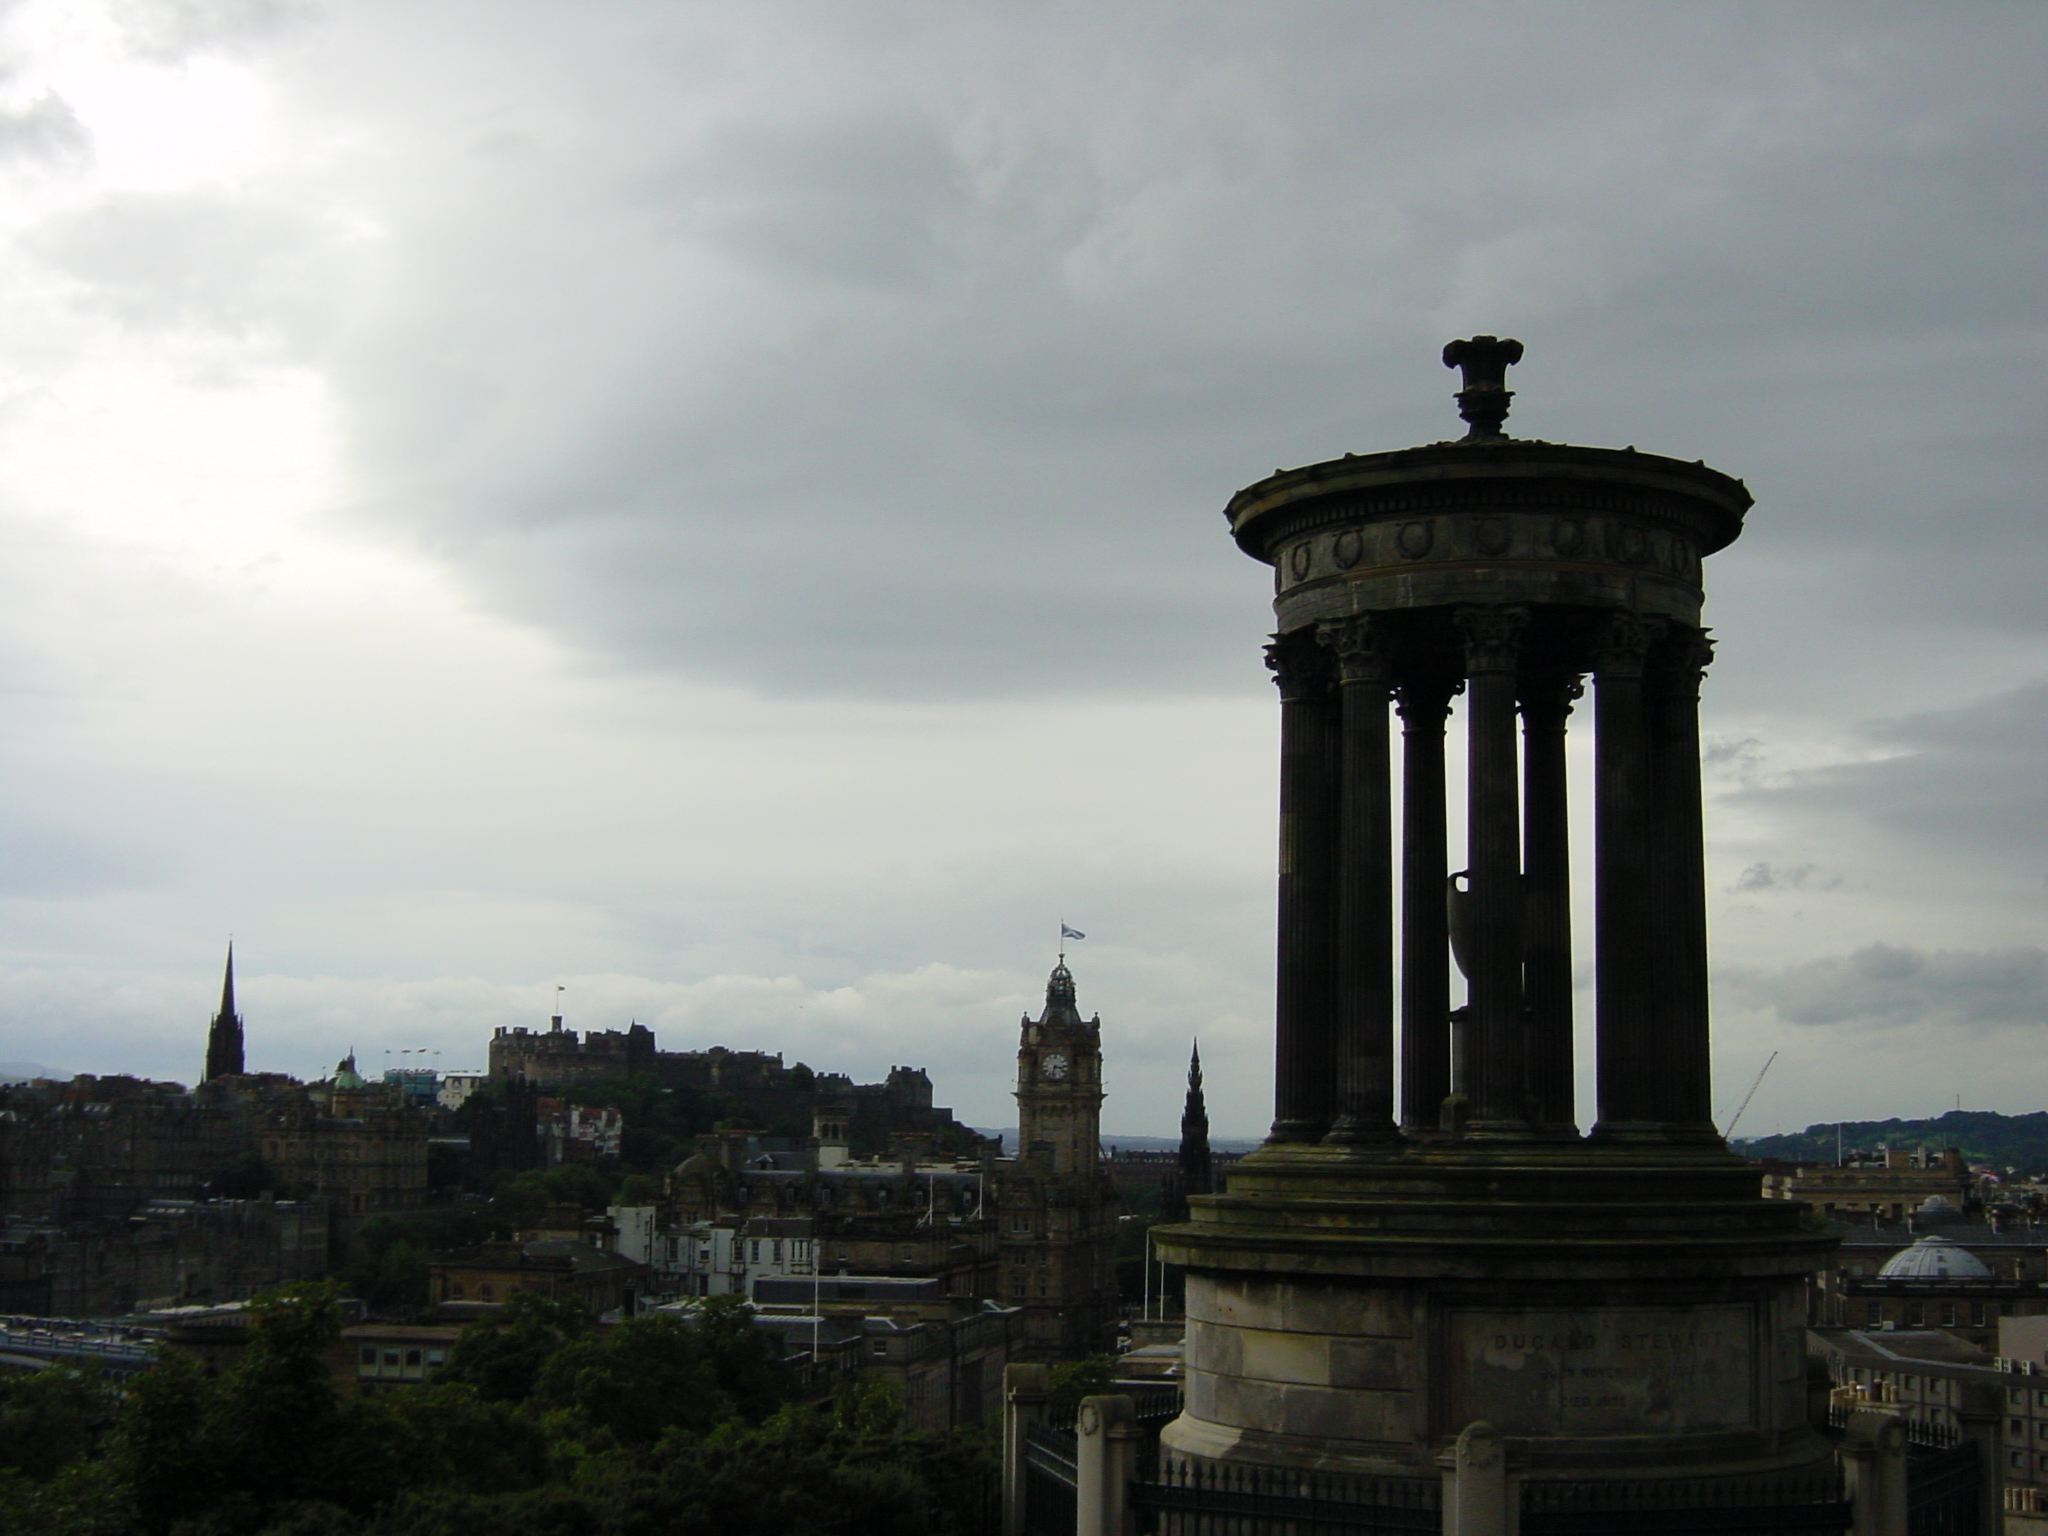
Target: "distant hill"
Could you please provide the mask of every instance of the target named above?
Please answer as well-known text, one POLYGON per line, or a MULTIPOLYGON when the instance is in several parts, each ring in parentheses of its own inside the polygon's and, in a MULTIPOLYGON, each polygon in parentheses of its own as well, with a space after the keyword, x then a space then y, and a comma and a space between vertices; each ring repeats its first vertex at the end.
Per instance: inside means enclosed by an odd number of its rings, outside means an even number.
POLYGON ((27 1082, 39 1079, 52 1079, 66 1082, 70 1075, 32 1062, 0 1062, 0 1083, 27 1082))
POLYGON ((2048 1172, 2048 1110, 2019 1115, 1957 1110, 1933 1118, 1815 1124, 1799 1133, 1736 1140, 1734 1149, 1748 1158, 1806 1162, 1834 1162, 1840 1129, 1840 1146, 1847 1151, 1873 1151, 1882 1146, 1908 1149, 1958 1147, 1973 1166, 1988 1166, 2001 1171, 2010 1167, 2029 1174, 2048 1172))

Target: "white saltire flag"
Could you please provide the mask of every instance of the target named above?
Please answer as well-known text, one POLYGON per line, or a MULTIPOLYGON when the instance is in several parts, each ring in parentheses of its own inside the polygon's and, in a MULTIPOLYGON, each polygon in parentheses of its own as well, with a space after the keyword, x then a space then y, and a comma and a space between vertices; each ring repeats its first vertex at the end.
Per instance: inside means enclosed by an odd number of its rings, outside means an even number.
POLYGON ((1061 926, 1061 939, 1085 940, 1086 935, 1081 931, 1071 928, 1062 921, 1061 926))

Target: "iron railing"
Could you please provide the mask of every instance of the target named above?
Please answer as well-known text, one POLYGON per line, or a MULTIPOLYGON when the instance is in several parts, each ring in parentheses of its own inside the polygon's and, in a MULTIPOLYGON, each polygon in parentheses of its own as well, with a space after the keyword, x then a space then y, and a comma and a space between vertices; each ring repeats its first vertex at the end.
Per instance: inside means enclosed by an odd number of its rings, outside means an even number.
POLYGON ((1140 1530, 1162 1536, 1316 1536, 1330 1532, 1384 1533, 1388 1536, 1412 1536, 1441 1530, 1441 1480, 1314 1473, 1251 1465, 1179 1462, 1162 1467, 1159 1477, 1131 1484, 1129 1503, 1138 1516, 1140 1530))

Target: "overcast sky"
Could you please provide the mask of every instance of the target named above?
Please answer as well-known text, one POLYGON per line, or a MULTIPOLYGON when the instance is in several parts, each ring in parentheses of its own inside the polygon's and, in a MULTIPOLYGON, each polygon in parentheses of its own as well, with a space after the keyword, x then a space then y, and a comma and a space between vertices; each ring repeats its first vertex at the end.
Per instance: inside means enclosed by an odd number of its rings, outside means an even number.
POLYGON ((192 1080, 232 932, 253 1068, 322 1075, 337 1058, 478 1067, 494 1026, 544 1023, 557 993, 573 1026, 651 1025, 667 1048, 763 1048, 866 1079, 915 1063, 967 1120, 1008 1125, 1017 1017, 1038 1005, 1063 917, 1084 1010, 1103 1014, 1111 1133, 1169 1133, 1190 1036, 1201 1035, 1218 1134, 1256 1134, 1268 1121, 1276 706, 1259 654, 1271 581, 1229 543, 1220 507, 1272 468, 1456 435, 1442 342, 1484 330, 1525 342, 1510 432, 1706 459, 1756 492, 1747 535, 1708 564, 1710 829, 1722 1121, 1773 1049, 1782 1053, 1741 1128, 2047 1104, 2048 384, 2048 12, 2036 4, 856 3, 474 0, 14 0, 0 18, 0 1060, 192 1080))

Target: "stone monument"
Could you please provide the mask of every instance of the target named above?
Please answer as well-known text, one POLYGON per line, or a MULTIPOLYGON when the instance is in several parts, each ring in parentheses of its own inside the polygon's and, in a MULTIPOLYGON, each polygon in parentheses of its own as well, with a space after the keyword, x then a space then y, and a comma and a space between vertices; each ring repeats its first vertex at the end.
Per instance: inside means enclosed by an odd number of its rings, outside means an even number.
POLYGON ((1432 1479, 1469 1425, 1490 1426, 1525 1480, 1741 1478, 1752 1491, 1826 1466, 1831 1451, 1807 1420, 1803 1288, 1833 1244, 1794 1203, 1762 1200, 1758 1170, 1729 1151, 1711 1121, 1698 692, 1712 650, 1701 621, 1703 559, 1737 538, 1752 498, 1742 484, 1695 461, 1510 438, 1503 431, 1520 343, 1481 335, 1446 347, 1468 433, 1459 440, 1282 470, 1236 494, 1225 510, 1239 547, 1275 569, 1278 629, 1267 655, 1282 697, 1275 1122, 1270 1138, 1157 1244, 1187 1275, 1186 1406, 1162 1440, 1169 1457, 1432 1479), (1566 729, 1589 678, 1593 741, 1596 1117, 1583 1135, 1575 1106, 1566 729), (1455 698, 1466 735, 1465 870, 1448 868, 1444 730, 1455 698))

